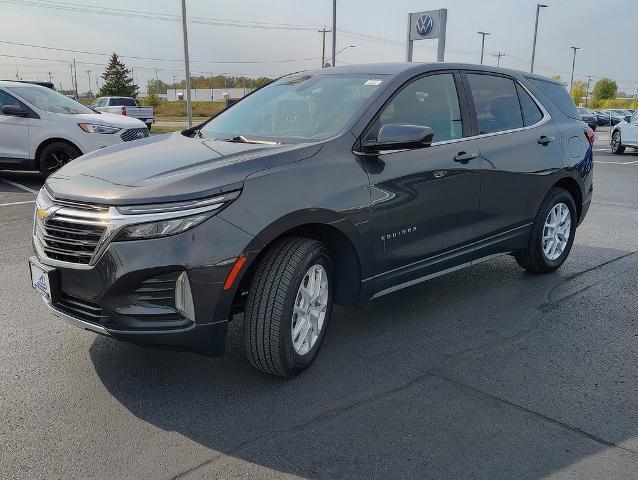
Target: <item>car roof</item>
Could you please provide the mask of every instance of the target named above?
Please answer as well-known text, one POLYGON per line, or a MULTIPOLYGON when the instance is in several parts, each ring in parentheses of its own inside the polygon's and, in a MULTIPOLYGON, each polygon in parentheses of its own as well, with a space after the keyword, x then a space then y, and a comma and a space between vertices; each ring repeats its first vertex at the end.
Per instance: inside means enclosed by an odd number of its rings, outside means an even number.
POLYGON ((416 74, 439 70, 452 70, 457 69, 481 71, 506 74, 511 76, 522 77, 541 80, 563 85, 562 83, 552 79, 531 73, 522 71, 476 64, 443 62, 420 63, 412 62, 397 62, 393 63, 375 63, 341 66, 306 71, 307 73, 318 74, 336 75, 341 74, 354 74, 387 75, 416 74))
POLYGON ((48 88, 46 87, 38 84, 25 81, 0 80, 0 87, 13 87, 17 86, 33 88, 48 88))

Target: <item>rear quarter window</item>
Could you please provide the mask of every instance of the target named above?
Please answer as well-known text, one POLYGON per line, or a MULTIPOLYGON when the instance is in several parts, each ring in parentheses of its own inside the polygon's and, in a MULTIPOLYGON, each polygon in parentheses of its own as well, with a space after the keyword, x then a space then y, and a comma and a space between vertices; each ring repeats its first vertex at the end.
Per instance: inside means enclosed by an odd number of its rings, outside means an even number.
POLYGON ((527 80, 540 90, 562 113, 571 118, 580 120, 580 116, 578 112, 577 108, 567 90, 563 85, 556 83, 528 77, 527 80))

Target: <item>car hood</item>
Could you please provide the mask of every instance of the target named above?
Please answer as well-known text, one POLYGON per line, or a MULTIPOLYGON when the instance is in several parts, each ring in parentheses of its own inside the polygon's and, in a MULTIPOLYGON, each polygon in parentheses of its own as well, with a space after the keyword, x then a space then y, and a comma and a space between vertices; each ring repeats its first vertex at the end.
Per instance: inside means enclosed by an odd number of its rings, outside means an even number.
POLYGON ((50 119, 72 123, 87 123, 99 125, 104 125, 118 127, 124 129, 147 127, 141 120, 130 117, 109 113, 100 113, 78 114, 73 115, 56 113, 50 113, 50 119))
POLYGON ((98 150, 73 160, 48 178, 46 185, 55 198, 92 203, 115 205, 136 204, 187 200, 215 195, 222 192, 240 188, 245 178, 252 173, 310 157, 322 149, 320 144, 272 145, 237 143, 186 137, 180 133, 155 136, 98 150))

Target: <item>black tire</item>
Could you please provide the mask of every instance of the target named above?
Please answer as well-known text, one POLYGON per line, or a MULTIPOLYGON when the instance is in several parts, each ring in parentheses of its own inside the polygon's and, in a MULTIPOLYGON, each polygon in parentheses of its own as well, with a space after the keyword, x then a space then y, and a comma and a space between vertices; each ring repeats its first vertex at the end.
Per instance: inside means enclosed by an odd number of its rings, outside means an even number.
POLYGON ((323 244, 317 240, 301 237, 287 237, 276 242, 267 252, 258 265, 249 290, 244 316, 244 344, 247 355, 252 365, 258 369, 276 376, 291 377, 300 373, 308 367, 314 360, 324 339, 332 310, 332 263, 327 250, 323 244), (307 353, 300 355, 294 350, 292 337, 293 309, 301 283, 309 269, 315 265, 321 265, 327 274, 328 283, 327 304, 323 325, 315 342, 307 353))
POLYGON ((622 145, 621 140, 621 134, 619 130, 615 130, 617 131, 613 132, 611 146, 611 150, 613 154, 619 154, 617 155, 623 154, 625 150, 625 146, 622 145))
POLYGON ((81 155, 77 148, 68 143, 62 142, 53 142, 42 149, 38 158, 40 175, 45 178, 65 164, 81 155))
POLYGON ((573 198, 569 192, 561 188, 553 188, 546 196, 541 205, 535 219, 527 246, 523 250, 516 252, 514 256, 519 265, 530 273, 550 273, 557 269, 564 263, 570 252, 573 244, 577 223, 577 213, 575 204, 573 198), (570 234, 563 251, 558 258, 551 260, 546 256, 543 250, 543 237, 545 222, 551 210, 561 202, 568 207, 571 221, 570 234))
POLYGON ((147 128, 149 131, 150 132, 152 128, 152 124, 148 123, 150 124, 146 124, 147 128))

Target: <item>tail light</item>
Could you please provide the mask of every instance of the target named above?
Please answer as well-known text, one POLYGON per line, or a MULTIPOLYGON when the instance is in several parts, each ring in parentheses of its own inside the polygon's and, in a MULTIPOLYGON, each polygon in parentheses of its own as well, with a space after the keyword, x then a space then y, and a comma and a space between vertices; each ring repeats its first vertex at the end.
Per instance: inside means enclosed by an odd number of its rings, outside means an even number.
POLYGON ((595 138, 595 134, 593 130, 588 126, 585 129, 585 133, 590 145, 593 145, 594 143, 595 138))
POLYGON ((126 107, 122 106, 124 107, 121 107, 121 114, 124 116, 128 115, 127 114, 127 112, 126 107))

